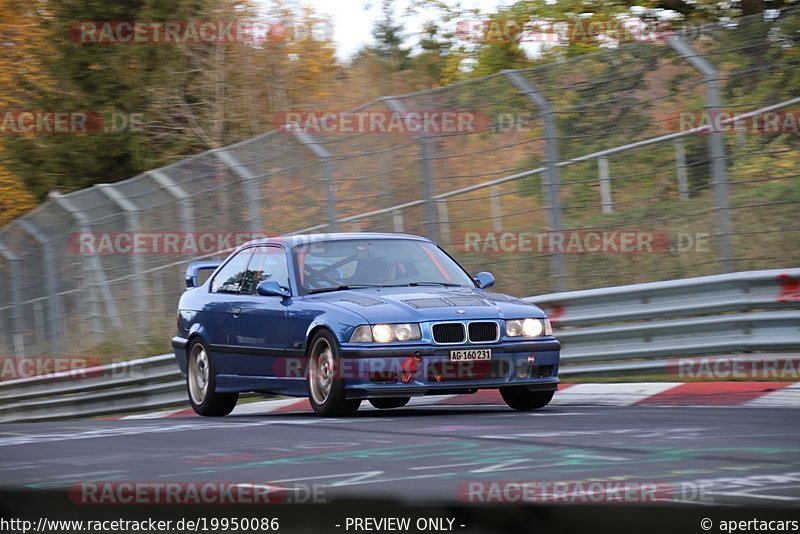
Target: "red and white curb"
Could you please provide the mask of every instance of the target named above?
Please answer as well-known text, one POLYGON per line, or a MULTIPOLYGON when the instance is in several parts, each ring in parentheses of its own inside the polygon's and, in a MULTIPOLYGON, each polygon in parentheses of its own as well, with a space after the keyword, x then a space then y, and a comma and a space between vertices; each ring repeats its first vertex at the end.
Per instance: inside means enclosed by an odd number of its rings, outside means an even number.
MULTIPOLYGON (((557 406, 731 406, 754 407, 800 407, 800 383, 784 382, 722 382, 660 383, 609 383, 587 384, 562 384, 550 405, 557 406)), ((447 395, 416 398, 412 399, 408 406, 452 406, 456 405, 471 406, 506 406, 497 390, 483 390, 473 394, 447 395)), ((307 413, 312 411, 307 399, 290 398, 255 402, 241 404, 233 411, 233 415, 260 415, 282 413, 307 413)), ((177 410, 162 411, 121 417, 115 419, 153 419, 196 416, 192 410, 184 408, 177 410)), ((375 409, 367 402, 363 402, 361 410, 371 410, 375 409)))

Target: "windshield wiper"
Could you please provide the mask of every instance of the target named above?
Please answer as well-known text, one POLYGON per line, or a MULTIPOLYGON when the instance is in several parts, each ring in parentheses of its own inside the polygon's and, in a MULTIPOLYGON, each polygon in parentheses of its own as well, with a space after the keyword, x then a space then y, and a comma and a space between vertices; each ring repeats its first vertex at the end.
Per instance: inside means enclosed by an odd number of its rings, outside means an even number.
POLYGON ((463 287, 461 284, 445 282, 434 282, 422 281, 420 282, 412 282, 405 284, 399 284, 393 287, 399 287, 408 286, 412 287, 425 286, 433 286, 456 287, 463 287))
POLYGON ((334 287, 313 289, 312 290, 308 290, 307 294, 314 294, 328 292, 340 291, 344 290, 364 288, 385 287, 380 285, 370 284, 353 284, 351 285, 342 285, 334 287))

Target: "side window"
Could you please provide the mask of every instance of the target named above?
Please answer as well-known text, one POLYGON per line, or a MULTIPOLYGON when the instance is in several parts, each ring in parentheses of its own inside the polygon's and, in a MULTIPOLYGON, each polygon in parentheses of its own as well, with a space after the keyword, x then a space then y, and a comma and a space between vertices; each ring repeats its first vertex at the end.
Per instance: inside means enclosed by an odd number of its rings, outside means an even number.
POLYGON ((211 291, 215 293, 239 293, 242 286, 242 281, 252 254, 252 249, 248 249, 238 253, 220 270, 212 281, 211 286, 211 291))
POLYGON ((273 246, 261 246, 256 248, 249 266, 244 278, 242 294, 256 294, 256 289, 259 283, 263 281, 274 281, 284 287, 289 287, 288 274, 288 268, 285 251, 282 248, 273 246))

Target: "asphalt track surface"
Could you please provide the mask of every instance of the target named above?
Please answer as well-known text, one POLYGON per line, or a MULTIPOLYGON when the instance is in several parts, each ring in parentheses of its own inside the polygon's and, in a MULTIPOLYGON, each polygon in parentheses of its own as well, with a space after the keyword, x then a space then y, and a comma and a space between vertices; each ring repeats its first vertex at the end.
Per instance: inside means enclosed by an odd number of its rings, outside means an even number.
POLYGON ((682 490, 662 498, 689 506, 730 505, 800 507, 800 409, 773 407, 607 407, 553 406, 531 413, 517 413, 503 406, 460 406, 436 405, 385 411, 363 410, 354 418, 323 419, 307 413, 281 413, 233 416, 215 419, 195 417, 141 420, 91 420, 0 425, 0 488, 62 490, 83 482, 229 482, 271 484, 287 488, 318 485, 325 500, 341 498, 388 498, 412 504, 426 502, 480 502, 481 496, 464 492, 470 483, 490 484, 511 481, 540 482, 609 480, 667 484, 682 490))

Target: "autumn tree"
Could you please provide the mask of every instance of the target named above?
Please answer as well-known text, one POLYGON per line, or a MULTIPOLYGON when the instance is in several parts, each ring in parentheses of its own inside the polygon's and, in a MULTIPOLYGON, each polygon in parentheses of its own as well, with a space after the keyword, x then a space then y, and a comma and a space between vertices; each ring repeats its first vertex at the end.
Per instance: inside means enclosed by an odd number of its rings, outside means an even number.
MULTIPOLYGON (((6 120, 12 120, 19 112, 27 110, 33 94, 52 86, 48 77, 40 61, 41 54, 49 48, 42 25, 45 14, 45 1, 0 0, 0 33, 4 47, 0 59, 0 111, 4 123, 1 141, 12 135, 20 135, 12 131, 6 131, 6 120)), ((0 226, 35 207, 34 198, 19 178, 9 168, 6 163, 8 157, 5 150, 5 143, 0 142, 0 226)))
POLYGON ((110 3, 100 0, 50 0, 41 3, 46 14, 40 21, 50 51, 37 55, 43 70, 53 81, 52 87, 34 87, 27 99, 27 107, 42 111, 78 110, 103 117, 104 127, 82 135, 46 135, 6 137, 4 144, 7 165, 41 199, 50 189, 73 190, 96 183, 117 181, 225 141, 222 122, 217 115, 224 88, 219 69, 204 70, 207 66, 222 62, 224 50, 214 44, 136 43, 91 44, 75 38, 74 25, 82 21, 234 20, 246 11, 229 0, 178 1, 165 4, 156 0, 144 0, 140 2, 110 3), (142 116, 142 126, 110 128, 107 122, 111 116, 129 117, 135 114, 142 116), (170 107, 177 109, 183 116, 163 112, 170 107), (209 102, 208 94, 221 98, 209 102))

